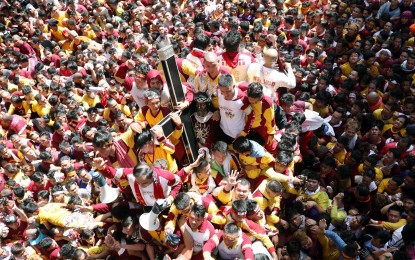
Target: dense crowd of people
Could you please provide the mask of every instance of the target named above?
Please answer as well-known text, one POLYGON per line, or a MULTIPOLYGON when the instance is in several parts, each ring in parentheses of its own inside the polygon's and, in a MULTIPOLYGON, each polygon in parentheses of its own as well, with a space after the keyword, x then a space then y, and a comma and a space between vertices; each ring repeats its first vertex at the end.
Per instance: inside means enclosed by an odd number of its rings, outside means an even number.
POLYGON ((0 140, 0 259, 219 259, 228 260, 325 259, 415 259, 415 26, 414 22, 415 2, 408 0, 243 0, 239 1, 219 0, 145 0, 139 1, 93 0, 0 0, 0 140), (172 48, 182 84, 174 86, 167 85, 158 50, 162 48, 172 48), (183 138, 193 128, 199 153, 193 161, 183 138), (173 124, 172 133, 167 133, 159 123, 165 118, 173 124), (170 96, 182 89, 186 98, 175 103, 170 96), (186 109, 191 115, 191 122, 183 119, 186 109))

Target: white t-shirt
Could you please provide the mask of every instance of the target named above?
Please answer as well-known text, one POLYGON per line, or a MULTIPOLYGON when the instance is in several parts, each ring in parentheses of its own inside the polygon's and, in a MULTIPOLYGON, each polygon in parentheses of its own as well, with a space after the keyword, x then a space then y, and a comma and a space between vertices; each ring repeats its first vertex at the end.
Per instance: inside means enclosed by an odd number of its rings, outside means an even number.
POLYGON ((244 130, 245 124, 245 113, 242 109, 243 105, 244 105, 242 99, 237 97, 240 90, 237 87, 235 90, 235 94, 232 100, 226 100, 219 90, 218 93, 218 99, 220 115, 221 117, 220 122, 220 126, 224 133, 230 137, 234 138, 238 135, 244 130))
POLYGON ((252 63, 249 67, 247 72, 248 78, 248 82, 257 82, 261 83, 264 87, 264 94, 270 97, 274 100, 276 99, 276 91, 279 87, 292 88, 296 87, 296 81, 295 76, 291 67, 288 71, 288 75, 279 71, 275 69, 267 68, 261 64, 257 63, 252 63))

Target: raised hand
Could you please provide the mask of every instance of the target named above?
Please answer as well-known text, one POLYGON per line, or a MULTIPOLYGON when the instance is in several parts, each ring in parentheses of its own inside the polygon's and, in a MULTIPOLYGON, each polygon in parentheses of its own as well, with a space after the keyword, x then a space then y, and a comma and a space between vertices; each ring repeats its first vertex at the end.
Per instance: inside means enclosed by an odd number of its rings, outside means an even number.
POLYGON ((237 183, 237 179, 239 175, 239 172, 235 170, 232 170, 229 174, 227 180, 227 184, 231 186, 235 186, 237 183))

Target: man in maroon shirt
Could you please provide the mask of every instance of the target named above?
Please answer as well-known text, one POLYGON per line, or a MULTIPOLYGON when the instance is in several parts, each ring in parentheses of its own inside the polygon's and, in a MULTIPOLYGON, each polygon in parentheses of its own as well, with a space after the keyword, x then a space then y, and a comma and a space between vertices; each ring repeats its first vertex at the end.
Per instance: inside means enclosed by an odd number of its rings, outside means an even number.
POLYGON ((60 255, 59 254, 60 248, 56 241, 49 237, 46 237, 39 242, 38 246, 41 248, 42 254, 46 256, 48 260, 49 259, 51 260, 55 260, 59 259, 60 255))
POLYGON ((36 53, 34 50, 27 42, 23 41, 19 35, 14 35, 13 38, 15 48, 17 48, 22 54, 29 55, 35 55, 36 53))
POLYGON ((15 240, 19 240, 24 239, 23 234, 26 229, 28 225, 27 221, 29 220, 24 212, 24 211, 17 207, 14 201, 13 200, 9 200, 6 205, 6 207, 9 211, 7 212, 13 212, 15 213, 8 214, 5 218, 5 223, 9 230, 8 237, 7 235, 6 239, 15 240))

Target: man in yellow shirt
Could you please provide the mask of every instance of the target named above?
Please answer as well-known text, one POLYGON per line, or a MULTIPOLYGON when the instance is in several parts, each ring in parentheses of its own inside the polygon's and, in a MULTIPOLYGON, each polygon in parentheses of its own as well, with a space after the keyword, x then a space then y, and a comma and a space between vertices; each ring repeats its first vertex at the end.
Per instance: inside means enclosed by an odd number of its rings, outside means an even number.
POLYGON ((20 96, 16 95, 12 95, 10 99, 11 103, 11 104, 8 111, 9 114, 16 114, 25 118, 26 119, 30 119, 31 115, 31 108, 29 104, 24 100, 22 100, 20 96))
POLYGON ((275 224, 279 223, 280 217, 279 219, 281 196, 283 188, 280 182, 274 180, 267 179, 263 181, 253 193, 253 199, 258 202, 260 209, 265 213, 266 217, 267 223, 271 228, 275 229, 275 224))
POLYGON ((272 99, 269 97, 264 95, 263 90, 263 86, 257 82, 253 82, 248 85, 247 95, 252 108, 255 115, 253 123, 251 129, 251 133, 247 136, 257 136, 259 141, 261 139, 263 145, 268 151, 272 151, 276 146, 276 142, 274 139, 275 130, 274 107, 272 99))
POLYGON ((82 97, 82 103, 85 110, 87 110, 91 107, 93 107, 100 102, 100 98, 95 92, 91 90, 91 86, 89 85, 87 85, 84 90, 85 90, 85 94, 82 97))
MULTIPOLYGON (((257 22, 261 22, 263 26, 263 27, 268 28, 271 24, 271 20, 269 18, 269 9, 267 8, 262 8, 262 10, 256 10, 258 11, 256 12, 261 11, 261 17, 255 19, 253 24, 255 24, 257 22)), ((259 9, 261 9, 260 7, 259 9)))
POLYGON ((387 217, 388 221, 379 221, 371 219, 370 221, 370 225, 373 226, 377 226, 382 227, 392 232, 401 227, 407 223, 406 219, 402 219, 402 215, 404 211, 404 208, 397 205, 393 205, 388 209, 387 213, 387 217))
POLYGON ((106 107, 103 114, 104 119, 108 121, 111 125, 112 124, 115 122, 115 113, 120 110, 121 111, 129 118, 131 118, 132 117, 131 112, 128 106, 119 104, 117 102, 115 99, 109 98, 107 101, 106 107))
POLYGON ((235 139, 233 143, 233 147, 238 154, 246 174, 252 183, 256 183, 258 177, 261 173, 261 171, 269 167, 272 167, 275 162, 274 157, 262 146, 256 142, 242 136, 235 139))
POLYGON ((154 126, 151 130, 145 129, 136 139, 136 146, 140 151, 138 156, 146 161, 149 165, 156 166, 164 170, 167 170, 175 174, 178 170, 178 167, 176 161, 173 156, 175 149, 174 145, 164 135, 163 130, 161 126, 154 126))
POLYGON ((32 112, 36 112, 39 117, 47 115, 49 115, 51 106, 50 105, 47 100, 43 95, 39 94, 38 93, 35 97, 36 103, 32 103, 32 112))
POLYGON ((59 26, 59 21, 55 19, 50 19, 48 22, 49 29, 53 40, 61 41, 66 40, 68 35, 68 31, 67 28, 59 26))
POLYGON ((381 181, 378 187, 378 193, 385 193, 389 196, 391 196, 391 199, 389 200, 392 200, 392 197, 400 197, 401 189, 400 187, 403 183, 403 178, 399 176, 394 176, 391 178, 386 178, 381 181))
POLYGON ((348 140, 347 137, 342 136, 340 137, 339 137, 335 143, 329 142, 326 146, 329 150, 329 152, 336 160, 337 165, 343 164, 347 153, 346 148, 348 144, 348 140))
POLYGON ((307 175, 306 187, 304 191, 299 194, 295 189, 290 191, 298 194, 299 196, 295 199, 303 203, 306 210, 309 210, 309 214, 314 217, 316 217, 320 214, 326 211, 330 204, 330 201, 327 193, 321 190, 320 183, 320 176, 318 172, 314 172, 310 171, 307 175))

